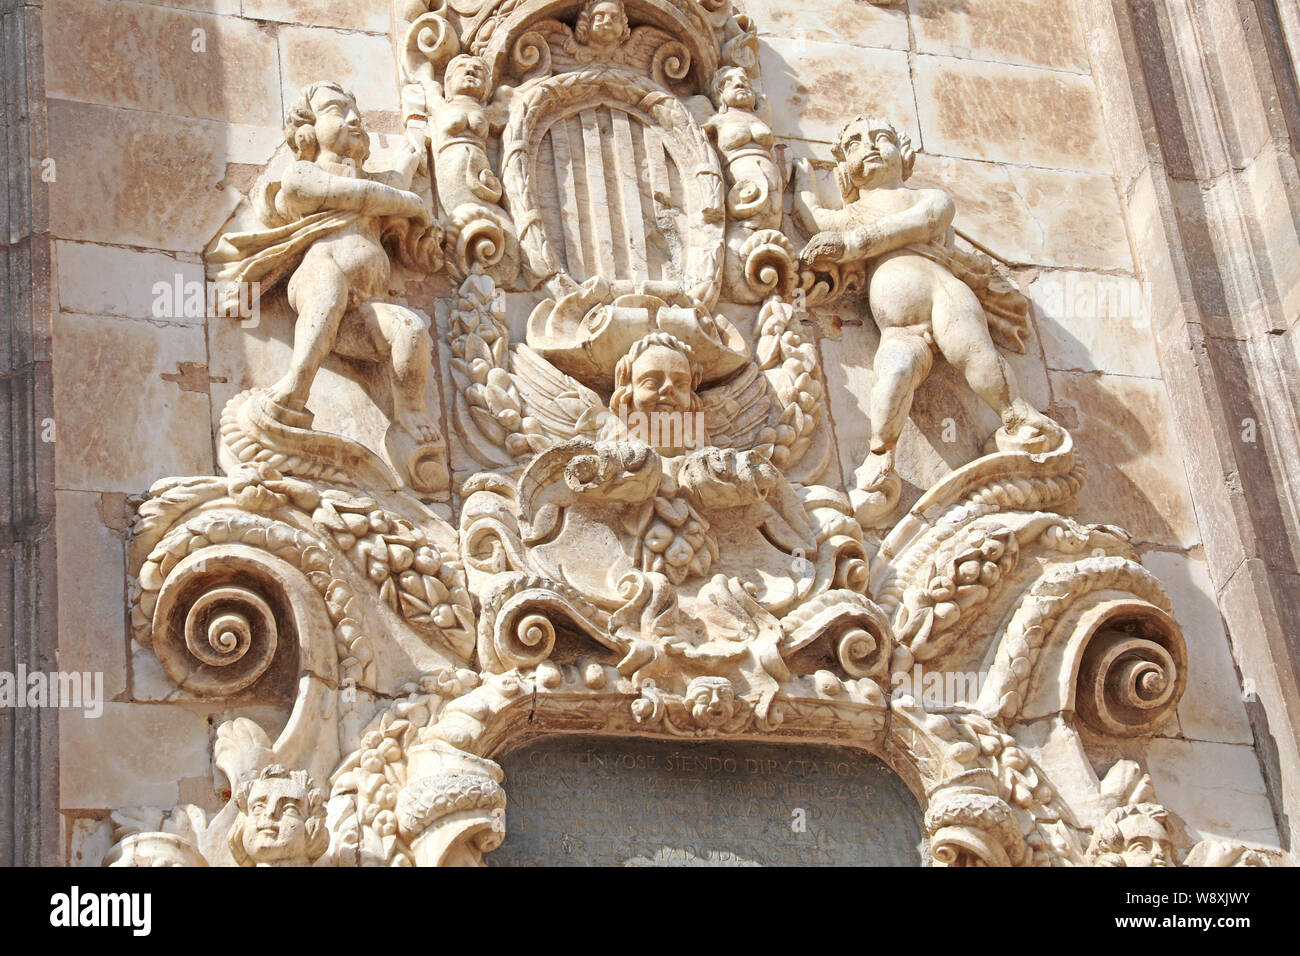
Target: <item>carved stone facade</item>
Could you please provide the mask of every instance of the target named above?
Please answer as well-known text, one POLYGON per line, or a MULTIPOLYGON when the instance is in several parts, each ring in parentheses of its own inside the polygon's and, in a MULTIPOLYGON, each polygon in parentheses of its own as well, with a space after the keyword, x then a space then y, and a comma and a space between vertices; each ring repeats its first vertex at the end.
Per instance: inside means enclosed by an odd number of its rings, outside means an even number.
MULTIPOLYGON (((61 752, 67 862, 111 865, 481 866, 510 835, 511 780, 503 756, 539 736, 847 748, 883 762, 913 796, 929 866, 1283 865, 1288 841, 1264 787, 1116 194, 1109 107, 1092 79, 1083 24, 1065 0, 1040 15, 1069 29, 1007 46, 983 38, 1009 29, 1011 3, 809 4, 805 20, 765 0, 394 0, 390 11, 245 0, 241 11, 196 18, 187 11, 137 4, 128 15, 155 30, 220 31, 228 89, 205 94, 162 65, 186 116, 165 120, 153 93, 127 85, 87 100, 84 81, 62 76, 48 106, 62 142, 101 143, 113 111, 150 144, 105 176, 54 150, 69 185, 54 187, 61 663, 109 673, 101 722, 65 713, 61 752), (119 218, 79 211, 58 193, 104 181, 130 210, 119 218), (74 380, 85 363, 115 363, 146 383, 90 388, 83 399, 74 380), (98 617, 73 635, 83 573, 93 614, 124 603, 127 637, 98 617), (1222 802, 1216 773, 1232 776, 1239 796, 1222 802)), ((69 31, 73 7, 47 4, 44 31, 69 31)))

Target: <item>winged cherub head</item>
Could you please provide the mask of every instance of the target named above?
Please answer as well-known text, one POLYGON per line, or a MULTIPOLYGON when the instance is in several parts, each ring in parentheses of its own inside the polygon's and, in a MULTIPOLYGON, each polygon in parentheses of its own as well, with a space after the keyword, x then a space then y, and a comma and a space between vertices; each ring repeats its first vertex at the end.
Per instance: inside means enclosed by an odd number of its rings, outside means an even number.
POLYGON ((653 332, 636 341, 616 365, 610 409, 623 434, 647 429, 647 434, 638 436, 664 454, 680 454, 688 448, 703 447, 707 442, 703 433, 703 403, 698 393, 703 371, 690 346, 667 332, 653 332))
POLYGON ((614 47, 626 42, 631 33, 630 25, 623 5, 622 0, 589 0, 580 12, 575 28, 574 35, 579 43, 599 47, 614 47))

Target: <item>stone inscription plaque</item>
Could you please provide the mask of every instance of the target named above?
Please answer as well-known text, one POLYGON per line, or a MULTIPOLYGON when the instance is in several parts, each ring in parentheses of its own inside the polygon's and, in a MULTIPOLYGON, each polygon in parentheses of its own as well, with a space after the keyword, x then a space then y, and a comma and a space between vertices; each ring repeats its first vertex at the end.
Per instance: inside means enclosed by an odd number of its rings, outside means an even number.
POLYGON ((720 742, 677 742, 627 738, 559 737, 524 745, 501 758, 508 797, 505 842, 485 859, 491 865, 734 865, 922 865, 921 811, 905 784, 877 759, 855 751, 822 746, 720 742))

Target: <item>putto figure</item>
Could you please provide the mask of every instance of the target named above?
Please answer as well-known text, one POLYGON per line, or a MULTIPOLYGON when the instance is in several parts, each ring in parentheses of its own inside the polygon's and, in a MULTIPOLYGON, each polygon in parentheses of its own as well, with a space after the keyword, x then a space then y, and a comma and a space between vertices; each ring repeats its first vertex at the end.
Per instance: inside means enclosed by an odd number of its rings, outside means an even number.
POLYGON ((867 264, 869 307, 882 333, 874 361, 875 381, 870 400, 872 432, 870 455, 858 471, 853 505, 863 524, 874 524, 893 509, 902 486, 894 472, 894 452, 917 388, 932 368, 935 351, 957 368, 971 386, 1003 419, 996 441, 1000 450, 1048 451, 1062 440, 1061 429, 1029 404, 1018 388, 1014 374, 994 343, 989 322, 1006 345, 1020 352, 1025 309, 1022 297, 992 273, 991 262, 957 249, 952 225, 956 207, 941 189, 913 189, 904 185, 913 168, 916 154, 908 138, 885 120, 860 115, 843 126, 834 150, 844 209, 828 209, 818 205, 807 160, 796 165, 797 189, 794 214, 801 227, 813 236, 799 257, 804 268, 859 262, 867 264))
POLYGON ((234 798, 239 815, 231 828, 228 844, 233 857, 240 866, 311 866, 328 848, 329 834, 326 828, 326 813, 321 792, 313 787, 306 771, 289 771, 278 765, 270 765, 239 787, 234 798))
MULTIPOLYGON (((335 82, 318 82, 307 87, 290 108, 285 135, 295 158, 280 180, 266 184, 253 198, 267 231, 225 234, 210 259, 221 264, 219 284, 259 281, 264 294, 287 276, 288 303, 297 315, 291 364, 281 379, 254 399, 269 419, 299 428, 309 427, 312 416, 305 410, 311 385, 331 350, 348 357, 387 362, 392 378, 394 422, 387 441, 394 461, 416 461, 410 450, 442 445, 442 439, 428 412, 425 394, 433 349, 426 318, 410 309, 384 301, 392 268, 385 241, 407 265, 430 270, 441 267, 440 232, 432 227, 429 204, 409 188, 425 151, 422 146, 403 141, 393 170, 371 173, 362 168, 370 149, 354 96, 335 82)), ((427 490, 428 474, 420 484, 427 490)))

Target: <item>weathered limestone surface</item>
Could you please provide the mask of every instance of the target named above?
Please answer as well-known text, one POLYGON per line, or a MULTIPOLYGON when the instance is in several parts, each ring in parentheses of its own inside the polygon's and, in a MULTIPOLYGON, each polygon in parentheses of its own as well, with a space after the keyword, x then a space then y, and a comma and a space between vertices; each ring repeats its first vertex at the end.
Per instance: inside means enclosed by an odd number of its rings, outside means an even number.
MULTIPOLYGON (((0 4, 0 60, 3 64, 0 148, 7 173, 0 223, 0 421, 0 481, 7 490, 0 503, 0 667, 11 674, 19 667, 54 668, 58 642, 57 617, 54 445, 42 439, 43 426, 53 420, 51 373, 51 259, 48 199, 36 164, 27 158, 48 155, 45 94, 41 67, 45 46, 39 9, 9 0, 0 4)), ((63 860, 58 782, 58 714, 57 710, 3 708, 0 719, 0 862, 29 865, 54 864, 63 860)))
MULTIPOLYGON (((651 749, 719 739, 739 754, 792 736, 848 746, 892 768, 930 863, 1146 865, 1132 826, 1157 833, 1155 857, 1185 863, 1196 839, 1290 848, 1294 678, 1284 607, 1299 593, 1288 503, 1296 434, 1287 413, 1300 285, 1293 248, 1295 173, 1276 110, 1232 112, 1223 152, 1200 136, 1184 155, 1156 117, 1226 95, 1220 72, 1195 91, 1130 69, 1157 38, 1104 5, 1000 0, 700 4, 692 21, 669 0, 536 3, 478 29, 457 4, 266 0, 118 4, 48 0, 28 115, 34 188, 10 205, 9 275, 38 277, 23 309, 37 327, 5 360, 14 414, 58 425, 51 445, 33 429, 4 461, 29 478, 4 541, 6 559, 46 568, 13 595, 31 658, 53 669, 52 614, 61 606, 58 667, 105 672, 105 716, 29 712, 2 756, 28 781, 58 743, 62 846, 0 831, 4 852, 87 865, 464 865, 514 853, 510 751, 521 729, 648 736, 651 749), (214 284, 203 314, 160 305, 160 289, 214 284), (254 837, 269 794, 294 810, 274 840, 254 837), (57 160, 57 180, 37 184, 43 155, 57 160)), ((1195 24, 1249 60, 1258 46, 1215 4, 1195 24)), ((1194 43, 1185 15, 1161 13, 1169 35, 1194 43)), ((1267 75, 1256 65, 1247 85, 1265 100, 1267 75)))
POLYGON ((1219 4, 1157 3, 1137 14, 1121 3, 1080 4, 1107 125, 1115 129, 1112 144, 1137 258, 1151 302, 1158 349, 1176 424, 1187 453, 1188 470, 1215 592, 1241 674, 1258 689, 1258 698, 1247 706, 1285 846, 1297 835, 1298 699, 1295 646, 1283 621, 1295 616, 1297 569, 1296 465, 1300 439, 1295 414, 1299 366, 1277 341, 1295 322, 1294 264, 1300 247, 1295 212, 1300 206, 1300 181, 1295 162, 1297 89, 1283 25, 1270 11, 1219 4), (1270 182, 1266 195, 1254 187, 1270 182))

